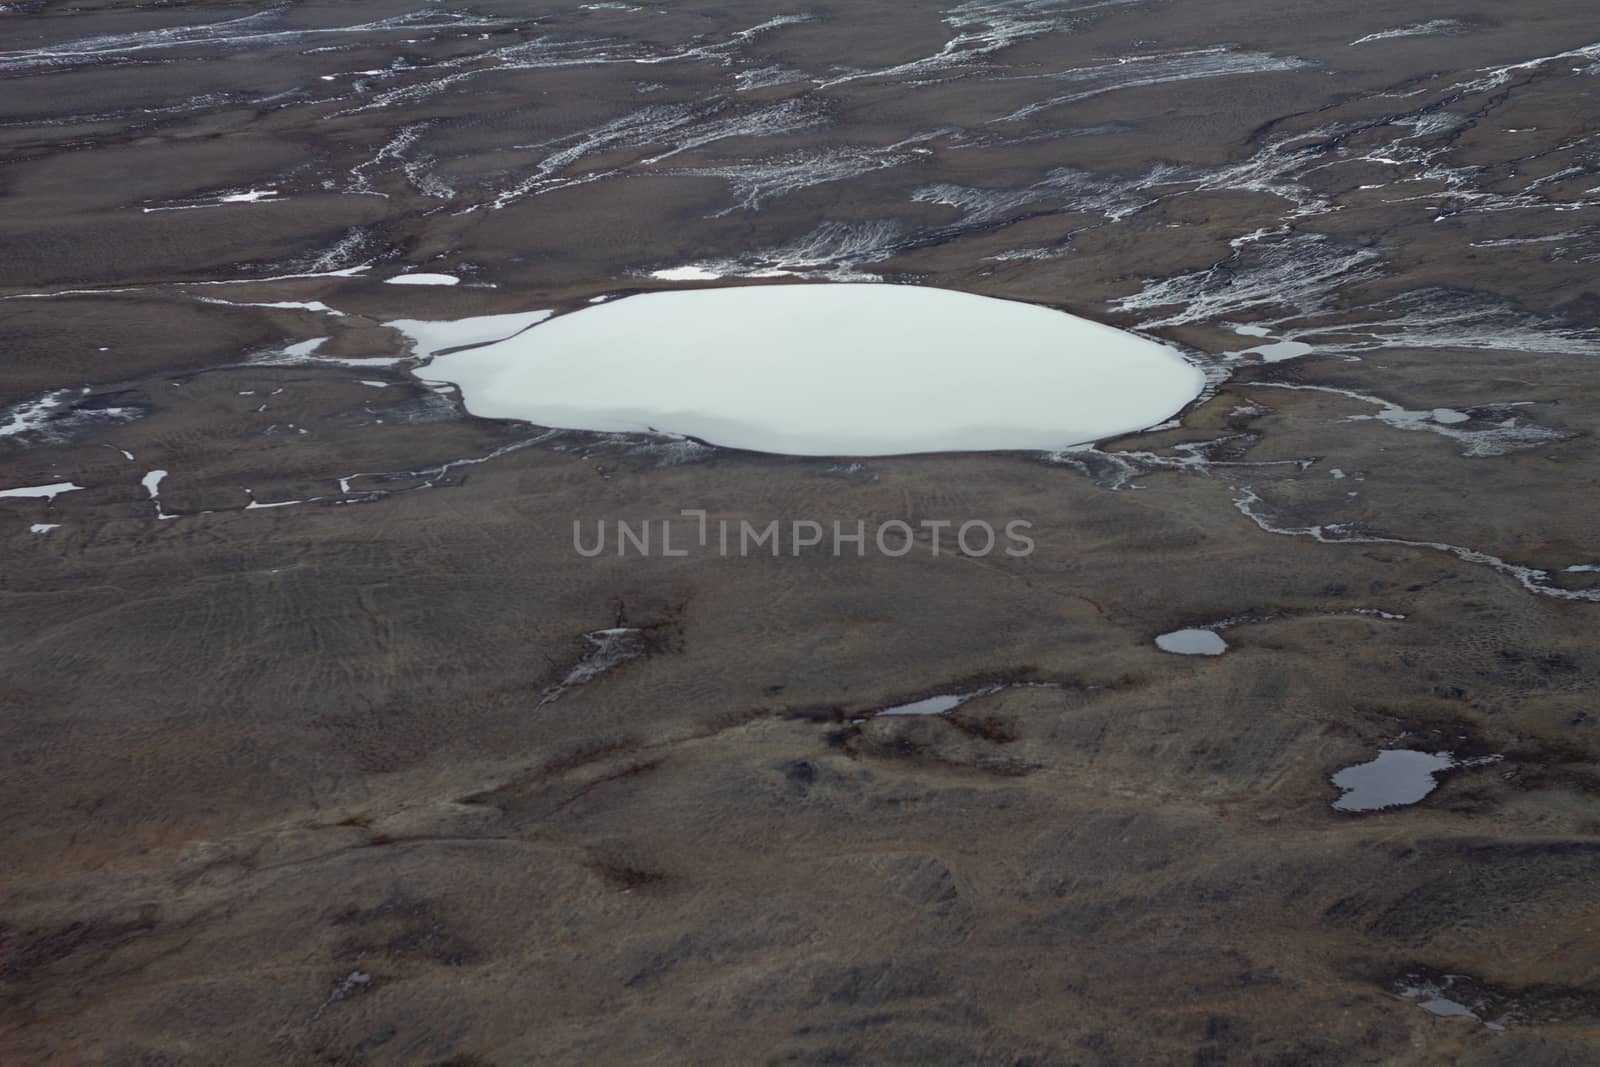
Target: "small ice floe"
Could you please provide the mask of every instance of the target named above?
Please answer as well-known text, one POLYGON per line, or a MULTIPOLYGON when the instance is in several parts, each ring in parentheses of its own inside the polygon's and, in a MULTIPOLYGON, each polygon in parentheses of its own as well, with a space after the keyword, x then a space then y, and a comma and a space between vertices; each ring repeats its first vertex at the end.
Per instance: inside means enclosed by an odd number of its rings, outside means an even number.
MULTIPOLYGON (((1473 995, 1471 988, 1477 983, 1463 975, 1443 975, 1432 979, 1420 976, 1412 976, 1394 986, 1394 992, 1400 996, 1417 1002, 1417 1006, 1433 1015, 1445 1018, 1464 1018, 1477 1021, 1489 1030, 1503 1031, 1512 1020, 1509 1015, 1498 1013, 1495 1001, 1502 999, 1493 996, 1473 995), (1458 992, 1455 987, 1459 980, 1466 991, 1458 992), (1469 1005, 1454 997, 1465 997, 1473 1002, 1469 1005), (1499 1014, 1498 1019, 1486 1018, 1491 1014, 1499 1014)), ((1507 1006, 1502 1001, 1499 1008, 1507 1006)))
MULTIPOLYGON (((1274 363, 1311 354, 1314 350, 1313 346, 1300 341, 1289 339, 1272 340, 1247 349, 1225 353, 1227 357, 1236 359, 1243 356, 1256 355, 1263 363, 1274 363)), ((1234 325, 1232 331, 1243 336, 1258 338, 1272 338, 1272 332, 1264 327, 1253 325, 1234 325)))
POLYGON ((1330 477, 1336 480, 1342 480, 1348 475, 1340 468, 1332 468, 1329 472, 1330 477))
POLYGON ((461 279, 453 275, 438 273, 419 272, 401 275, 385 279, 385 284, 398 285, 455 286, 461 284, 461 279))
POLYGON ((145 488, 156 507, 157 518, 163 520, 175 519, 180 516, 166 513, 163 508, 160 500, 159 487, 162 481, 169 473, 165 470, 157 469, 147 473, 141 481, 141 485, 145 488))
POLYGON ((30 526, 30 532, 37 535, 42 535, 59 528, 61 524, 36 523, 30 526))
POLYGON ((1253 354, 1259 356, 1263 362, 1274 363, 1307 355, 1314 351, 1314 347, 1303 342, 1288 340, 1281 340, 1251 348, 1240 354, 1253 354))
POLYGON ((292 360, 309 358, 316 354, 320 349, 330 338, 322 337, 311 339, 288 346, 283 351, 282 356, 292 360))
POLYGON ((647 650, 642 631, 638 628, 616 627, 586 633, 584 637, 592 649, 557 683, 547 688, 540 698, 540 707, 553 702, 570 689, 590 682, 601 675, 628 661, 644 655, 647 650))
POLYGON ((1374 760, 1344 768, 1331 777, 1331 783, 1344 792, 1331 804, 1335 810, 1350 812, 1368 812, 1418 803, 1437 788, 1436 775, 1445 771, 1497 762, 1503 758, 1499 755, 1462 760, 1447 752, 1432 753, 1401 749, 1382 750, 1374 760))
POLYGON ((1053 682, 1020 682, 1007 684, 994 684, 963 692, 937 695, 901 704, 878 709, 871 712, 871 716, 934 716, 946 714, 976 699, 1015 689, 1034 688, 1054 688, 1053 682))
POLYGON ((376 380, 362 379, 358 382, 363 385, 375 388, 387 388, 391 383, 376 380))
POLYGON ((208 304, 232 307, 247 307, 288 310, 300 310, 343 318, 347 314, 332 307, 321 301, 282 301, 260 302, 237 302, 216 298, 198 297, 199 302, 208 304))
POLYGON ((1001 687, 989 687, 965 693, 940 695, 877 710, 874 714, 881 716, 920 716, 939 715, 954 710, 973 699, 996 692, 1001 687))
POLYGON ((1476 1013, 1464 1005, 1444 997, 1431 994, 1425 991, 1412 991, 1411 996, 1425 998, 1420 1000, 1418 1006, 1432 1014, 1444 1017, 1464 1017, 1478 1019, 1476 1013))
POLYGON ((650 277, 665 281, 714 281, 720 279, 722 275, 705 267, 697 266, 686 266, 682 267, 662 269, 650 272, 650 277))
POLYGON ((729 447, 780 454, 840 457, 954 451, 1053 450, 1147 428, 1168 419, 1202 392, 1206 376, 1169 346, 1048 308, 929 287, 879 284, 807 284, 649 292, 563 315, 515 340, 436 357, 427 376, 459 385, 468 412, 483 417, 517 419, 545 426, 603 432, 674 434, 729 447), (917 403, 904 404, 906 382, 915 379, 917 403), (974 377, 974 352, 984 352, 983 373, 974 377))
POLYGON ((1565 568, 1566 572, 1571 573, 1596 572, 1600 572, 1600 564, 1582 564, 1578 565, 1573 565, 1565 568))
POLYGON ((1468 414, 1448 408, 1435 408, 1430 413, 1432 420, 1443 425, 1453 425, 1469 421, 1472 417, 1468 414))
POLYGON ((1389 612, 1384 610, 1371 608, 1357 608, 1353 610, 1355 614, 1370 616, 1392 621, 1403 621, 1408 617, 1404 614, 1389 612))
POLYGON ((1184 655, 1205 655, 1212 656, 1224 654, 1228 647, 1226 642, 1215 630, 1195 628, 1187 628, 1159 635, 1155 639, 1156 646, 1166 652, 1184 655))
POLYGON ((46 485, 0 489, 0 498, 41 498, 52 500, 58 495, 68 492, 81 490, 85 488, 70 482, 60 482, 46 485))
POLYGON ((243 510, 251 510, 277 508, 305 503, 306 501, 298 499, 269 502, 260 502, 254 497, 253 490, 246 488, 245 492, 249 498, 249 502, 243 510))

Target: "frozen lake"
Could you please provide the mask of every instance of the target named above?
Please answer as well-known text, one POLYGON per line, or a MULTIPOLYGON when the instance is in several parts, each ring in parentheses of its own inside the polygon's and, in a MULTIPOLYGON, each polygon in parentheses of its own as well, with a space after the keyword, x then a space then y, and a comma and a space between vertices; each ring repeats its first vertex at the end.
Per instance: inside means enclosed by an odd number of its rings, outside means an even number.
POLYGON ((1168 346, 1048 308, 933 288, 880 284, 816 284, 739 287, 645 294, 598 305, 548 322, 499 343, 436 357, 423 374, 459 385, 468 410, 479 416, 517 419, 552 427, 621 432, 654 431, 695 437, 714 444, 763 452, 802 455, 879 455, 950 451, 1051 450, 1143 429, 1169 418, 1202 391, 1203 374, 1168 346))

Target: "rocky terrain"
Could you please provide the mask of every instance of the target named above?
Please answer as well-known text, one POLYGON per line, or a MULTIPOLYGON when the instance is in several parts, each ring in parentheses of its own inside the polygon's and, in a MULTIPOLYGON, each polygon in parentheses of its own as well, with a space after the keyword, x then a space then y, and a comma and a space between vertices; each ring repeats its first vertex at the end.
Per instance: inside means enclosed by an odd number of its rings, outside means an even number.
POLYGON ((1600 457, 1600 30, 1585 0, 1426 0, 1401 8, 1358 0, 829 0, 10 2, 0 8, 0 817, 0 1062, 14 1065, 793 1063, 1064 1065, 1600 1064, 1600 457), (897 281, 1041 303, 1181 346, 1211 385, 1177 420, 1142 434, 1059 452, 804 459, 475 418, 426 368, 437 351, 644 290, 804 281, 897 281), (687 508, 721 521, 1029 521, 1034 552, 973 556, 923 537, 907 556, 579 554, 572 523, 675 520, 687 508), (1442 755, 1415 803, 1367 811, 1330 779, 1396 748, 1442 755), (1221 636, 1221 655, 1173 655, 1154 642, 1182 628, 1221 636), (933 696, 942 714, 879 714, 933 696))

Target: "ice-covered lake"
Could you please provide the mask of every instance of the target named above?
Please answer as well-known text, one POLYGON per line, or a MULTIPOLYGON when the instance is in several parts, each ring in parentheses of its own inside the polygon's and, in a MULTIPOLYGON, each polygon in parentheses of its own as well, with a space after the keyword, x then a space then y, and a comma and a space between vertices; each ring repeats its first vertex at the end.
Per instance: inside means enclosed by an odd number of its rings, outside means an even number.
POLYGON ((949 451, 1052 450, 1147 428, 1177 413, 1203 389, 1203 374, 1170 346, 1048 308, 947 290, 887 284, 811 284, 738 287, 650 293, 609 302, 556 318, 495 344, 437 356, 421 374, 459 385, 467 410, 479 416, 517 419, 552 427, 621 432, 654 431, 689 436, 722 446, 793 455, 881 455, 949 451))

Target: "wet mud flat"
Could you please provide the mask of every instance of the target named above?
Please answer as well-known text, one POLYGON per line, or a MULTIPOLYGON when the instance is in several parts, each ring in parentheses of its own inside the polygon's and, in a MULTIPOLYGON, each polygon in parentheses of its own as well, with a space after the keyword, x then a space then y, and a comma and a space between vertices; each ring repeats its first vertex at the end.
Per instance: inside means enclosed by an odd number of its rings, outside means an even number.
POLYGON ((1600 40, 1589 4, 1174 4, 1058 2, 625 4, 63 4, 25 0, 0 7, 0 767, 0 1061, 33 1064, 509 1064, 574 1062, 1460 1064, 1586 1063, 1599 1037, 1600 739, 1595 427, 1600 396, 1600 40), (1208 385, 1171 425, 1054 452, 784 458, 651 433, 601 434, 474 417, 429 360, 648 291, 810 281, 892 281, 1039 303, 1180 347, 1208 385), (720 520, 1031 522, 1032 554, 910 554, 578 555, 571 522, 672 520, 686 507, 720 520), (1395 751, 1442 756, 1388 803, 1349 800, 1335 776, 1395 751))

